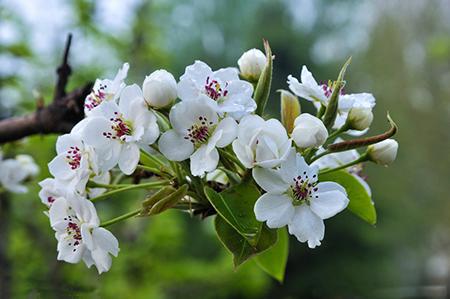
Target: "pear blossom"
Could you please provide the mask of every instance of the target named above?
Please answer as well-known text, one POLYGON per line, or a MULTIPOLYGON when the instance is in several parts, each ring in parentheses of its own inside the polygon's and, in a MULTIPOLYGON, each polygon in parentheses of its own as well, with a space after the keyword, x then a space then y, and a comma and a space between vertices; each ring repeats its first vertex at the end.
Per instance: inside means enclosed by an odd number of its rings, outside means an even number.
POLYGON ((398 148, 398 142, 393 139, 387 139, 372 145, 368 146, 367 152, 371 160, 378 164, 386 166, 392 163, 395 159, 397 154, 398 148))
POLYGON ((260 197, 255 204, 254 211, 258 221, 265 221, 270 228, 279 228, 287 225, 290 234, 295 235, 299 242, 307 242, 310 249, 320 245, 325 233, 324 220, 332 217, 346 208, 349 202, 345 189, 340 185, 334 182, 318 182, 318 167, 307 165, 303 157, 291 149, 289 156, 278 169, 268 169, 257 167, 253 169, 253 177, 259 186, 267 192, 260 197))
POLYGON ((18 161, 20 165, 20 169, 25 172, 28 173, 28 176, 36 176, 39 172, 39 167, 35 162, 33 158, 29 155, 21 154, 17 155, 16 154, 15 160, 17 160, 18 161))
POLYGON ((143 83, 143 92, 144 98, 146 102, 150 107, 161 108, 170 105, 177 97, 177 83, 173 75, 165 70, 157 70, 152 73, 146 77, 143 83))
MULTIPOLYGON (((288 81, 289 87, 294 94, 307 100, 313 102, 314 106, 318 109, 322 106, 327 106, 333 91, 330 84, 318 84, 312 74, 307 68, 307 67, 303 65, 301 73, 301 82, 296 78, 291 75, 288 76, 288 81)), ((372 94, 368 93, 344 94, 341 90, 338 103, 338 113, 333 128, 337 129, 343 126, 346 122, 349 111, 353 108, 361 108, 372 109, 375 105, 375 99, 372 94)), ((346 132, 352 135, 363 135, 367 130, 357 131, 359 130, 350 130, 346 132)))
POLYGON ((16 193, 27 193, 27 188, 23 184, 24 181, 29 178, 35 176, 39 173, 39 168, 36 164, 31 156, 27 155, 18 155, 14 158, 7 159, 3 160, 3 154, 0 149, 0 187, 3 187, 5 190, 16 193))
POLYGON ((107 171, 113 168, 117 163, 122 172, 128 175, 134 171, 138 163, 140 155, 139 148, 147 146, 155 142, 159 135, 159 130, 156 117, 152 111, 148 109, 147 104, 145 103, 141 89, 136 84, 125 87, 122 91, 118 105, 112 101, 102 103, 98 108, 91 112, 90 117, 83 120, 82 131, 83 139, 85 143, 93 147, 97 154, 102 160, 100 167, 100 171, 107 171))
POLYGON ((161 135, 158 145, 161 152, 167 159, 174 161, 182 161, 190 157, 190 169, 193 176, 202 176, 207 172, 211 172, 215 170, 219 161, 219 154, 217 148, 222 148, 227 146, 235 139, 237 132, 237 123, 232 117, 226 117, 221 119, 215 110, 212 102, 205 96, 199 96, 198 98, 187 101, 183 101, 173 106, 170 112, 169 118, 173 128, 161 135))
POLYGON ((205 63, 197 60, 195 63, 187 67, 184 74, 180 78, 178 85, 178 96, 183 101, 190 101, 195 99, 202 95, 206 96, 220 116, 228 115, 237 120, 255 111, 256 107, 256 103, 252 98, 253 90, 253 86, 248 82, 239 79, 237 68, 224 68, 214 71, 205 63))
POLYGON ((324 144, 328 137, 328 132, 322 121, 318 118, 312 115, 307 113, 303 113, 296 118, 294 122, 294 128, 292 132, 291 136, 296 145, 301 148, 318 147, 324 144))
POLYGON ((95 156, 91 147, 86 145, 81 138, 81 136, 76 133, 71 133, 62 135, 57 139, 56 146, 57 155, 48 165, 50 173, 70 190, 83 192, 92 171, 91 169, 97 169, 97 165, 95 163, 95 156))
POLYGON ((64 198, 67 196, 68 192, 70 192, 64 182, 58 180, 54 178, 47 178, 42 181, 38 183, 41 188, 39 192, 39 196, 43 204, 50 208, 51 206, 57 199, 64 198))
POLYGON ((237 62, 240 70, 241 76, 248 79, 252 81, 258 81, 261 74, 265 67, 267 60, 266 56, 261 50, 253 48, 243 53, 237 62))
POLYGON ((85 114, 88 116, 92 110, 98 106, 105 101, 118 100, 121 90, 127 85, 123 82, 127 76, 129 68, 129 63, 124 63, 121 69, 120 68, 113 80, 107 79, 97 79, 90 94, 86 97, 84 107, 85 114))
POLYGON ((278 120, 274 119, 265 120, 259 116, 255 115, 248 115, 241 120, 238 127, 238 132, 237 139, 232 144, 233 149, 237 157, 246 168, 252 168, 256 166, 267 168, 272 168, 278 166, 281 162, 285 160, 291 147, 291 142, 284 127, 278 120))
POLYGON ((54 201, 50 208, 49 213, 50 224, 55 231, 55 236, 58 242, 57 248, 58 254, 57 259, 71 263, 77 263, 83 260, 87 267, 96 266, 99 273, 105 272, 110 269, 112 260, 110 255, 117 257, 119 251, 118 242, 112 233, 100 226, 100 221, 94 206, 90 201, 82 197, 70 197, 68 198, 59 198, 54 201))

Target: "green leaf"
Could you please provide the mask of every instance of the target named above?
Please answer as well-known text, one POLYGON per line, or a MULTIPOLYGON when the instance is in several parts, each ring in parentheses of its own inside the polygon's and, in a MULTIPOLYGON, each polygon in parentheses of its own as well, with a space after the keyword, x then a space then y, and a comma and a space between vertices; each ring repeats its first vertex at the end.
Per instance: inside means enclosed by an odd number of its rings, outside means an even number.
POLYGON ((343 87, 344 87, 345 83, 344 78, 346 70, 351 61, 351 56, 344 64, 339 74, 337 80, 333 84, 333 91, 325 111, 323 118, 323 122, 325 126, 330 130, 334 124, 337 115, 339 98, 340 92, 343 87))
POLYGON ((269 97, 271 87, 273 66, 273 60, 272 53, 271 49, 267 40, 264 40, 264 46, 266 54, 267 60, 266 65, 261 74, 254 92, 254 99, 257 105, 256 114, 261 115, 264 113, 264 110, 269 97))
POLYGON ((255 261, 258 266, 268 274, 282 283, 284 279, 286 265, 288 257, 289 247, 289 237, 286 228, 281 228, 277 230, 278 239, 277 237, 277 243, 272 247, 261 253, 256 256, 255 261))
POLYGON ((276 230, 272 230, 261 224, 261 229, 258 240, 254 245, 250 244, 246 238, 236 231, 234 227, 229 224, 226 220, 219 215, 217 215, 215 219, 215 228, 219 239, 223 244, 233 255, 233 262, 235 267, 237 267, 256 254, 264 251, 272 246, 277 240, 277 235, 276 230))
POLYGON ((252 244, 256 244, 262 223, 256 220, 253 210, 256 200, 260 197, 260 193, 254 184, 244 180, 242 183, 229 190, 219 193, 215 192, 211 187, 205 187, 204 191, 208 199, 220 216, 224 218, 231 226, 252 244))
POLYGON ((348 209, 356 215, 370 224, 374 225, 377 219, 376 212, 374 205, 368 193, 362 184, 351 174, 344 170, 337 171, 324 174, 319 174, 319 181, 333 181, 343 186, 346 190, 350 201, 348 207, 348 209))

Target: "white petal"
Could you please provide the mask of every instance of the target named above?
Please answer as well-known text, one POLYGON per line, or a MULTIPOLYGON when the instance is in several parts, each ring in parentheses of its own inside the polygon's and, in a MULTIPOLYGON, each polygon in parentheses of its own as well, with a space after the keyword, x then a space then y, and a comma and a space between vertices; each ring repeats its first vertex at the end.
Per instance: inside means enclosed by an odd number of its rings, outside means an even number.
POLYGON ((192 100, 188 102, 183 101, 173 106, 171 110, 169 115, 170 121, 173 127, 178 133, 185 134, 188 129, 195 124, 201 124, 206 119, 208 125, 212 125, 217 124, 218 120, 218 116, 215 110, 214 106, 216 103, 210 99, 204 96, 192 100))
POLYGON ((197 176, 203 176, 206 172, 210 172, 214 171, 217 167, 219 160, 219 155, 217 149, 214 148, 213 150, 209 152, 206 145, 202 145, 199 149, 194 152, 190 159, 190 167, 192 175, 197 176))
POLYGON ((55 177, 59 179, 66 180, 70 179, 74 176, 75 172, 74 169, 73 171, 67 161, 64 153, 62 153, 54 158, 48 165, 50 173, 55 177))
POLYGON ((164 156, 168 159, 172 161, 182 161, 188 158, 194 151, 194 147, 192 143, 188 140, 184 139, 184 136, 179 135, 175 130, 170 130, 161 135, 158 143, 159 149, 164 156))
POLYGON ((95 248, 93 237, 91 232, 91 228, 88 224, 84 223, 81 226, 81 234, 83 242, 89 250, 94 250, 95 248))
POLYGON ((80 138, 74 134, 65 134, 60 136, 59 136, 56 143, 56 150, 58 154, 60 154, 69 150, 70 150, 70 147, 74 147, 75 146, 79 148, 79 149, 83 149, 84 146, 80 138))
POLYGON ((91 251, 91 255, 94 262, 97 268, 99 274, 106 272, 110 269, 112 261, 111 256, 105 251, 101 249, 98 249, 91 251))
POLYGON ((253 154, 249 146, 240 142, 239 140, 235 140, 234 142, 233 140, 232 146, 233 150, 237 157, 243 165, 247 168, 252 168, 253 166, 253 154))
POLYGON ((324 182, 320 182, 317 186, 318 190, 317 192, 322 193, 324 192, 337 191, 344 193, 345 196, 347 194, 345 188, 339 184, 334 182, 328 181, 324 182))
POLYGON ((219 80, 223 83, 230 81, 237 80, 239 80, 238 72, 239 74, 239 72, 237 68, 231 67, 227 67, 229 68, 222 68, 214 72, 214 78, 220 79, 219 80))
POLYGON ((97 247, 101 248, 101 249, 106 251, 117 257, 119 250, 119 245, 118 241, 114 235, 109 231, 105 229, 100 227, 101 228, 95 228, 92 232, 92 236, 97 247))
POLYGON ((107 149, 108 145, 112 143, 111 139, 106 138, 103 134, 103 132, 111 132, 111 123, 106 118, 102 117, 91 117, 88 122, 87 122, 83 131, 83 139, 85 143, 94 147, 102 149, 107 149))
POLYGON ((129 109, 131 105, 131 103, 137 99, 141 99, 143 102, 143 95, 142 91, 138 85, 137 84, 133 84, 124 88, 121 93, 120 98, 119 105, 120 111, 126 115, 130 114, 129 113, 129 109))
POLYGON ((284 181, 279 171, 273 169, 269 169, 258 167, 254 167, 252 173, 253 177, 258 185, 267 192, 274 194, 280 194, 285 192, 289 188, 289 184, 284 181))
MULTIPOLYGON (((336 188, 335 191, 319 192, 315 193, 311 199, 310 204, 311 210, 316 214, 322 219, 327 219, 334 216, 346 208, 349 202, 349 201, 345 193, 339 191, 338 192, 336 188)), ((322 183, 318 183, 319 188, 322 183)))
POLYGON ((222 148, 228 145, 236 138, 237 134, 237 127, 238 127, 236 122, 233 118, 229 117, 227 117, 220 121, 216 128, 216 130, 222 130, 222 134, 221 138, 216 144, 217 147, 222 148))
POLYGON ((140 155, 139 148, 135 143, 132 143, 128 144, 124 144, 122 147, 122 151, 120 155, 118 163, 120 169, 124 174, 129 175, 133 173, 139 161, 140 155))
POLYGON ((308 246, 311 248, 315 248, 315 247, 320 245, 322 240, 324 236, 325 228, 323 220, 316 215, 305 203, 295 208, 295 213, 288 227, 290 234, 295 235, 299 242, 308 242, 308 246))
POLYGON ((186 67, 185 72, 180 78, 180 82, 181 81, 185 79, 191 79, 198 82, 203 84, 206 83, 206 79, 207 77, 212 75, 212 71, 210 67, 205 63, 201 61, 197 60, 193 64, 186 67))
POLYGON ((294 207, 289 197, 285 195, 275 195, 267 193, 259 198, 255 204, 254 210, 257 221, 267 221, 267 226, 271 228, 279 228, 284 226, 291 222, 291 220, 294 214, 294 207))
POLYGON ((57 247, 58 253, 57 260, 61 260, 70 263, 78 263, 81 259, 85 250, 84 244, 81 244, 77 246, 73 246, 69 245, 69 241, 67 240, 60 240, 57 247))

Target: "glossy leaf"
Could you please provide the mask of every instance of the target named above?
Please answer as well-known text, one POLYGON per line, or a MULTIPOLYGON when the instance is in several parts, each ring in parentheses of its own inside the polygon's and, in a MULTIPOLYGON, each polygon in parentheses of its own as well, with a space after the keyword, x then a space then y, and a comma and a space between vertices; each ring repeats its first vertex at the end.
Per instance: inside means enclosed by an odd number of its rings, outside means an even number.
POLYGON ((259 198, 260 194, 255 185, 245 180, 244 182, 226 191, 219 193, 215 192, 211 187, 205 187, 205 193, 208 199, 218 213, 220 215, 238 232, 252 244, 256 244, 257 238, 262 225, 262 223, 256 220, 253 210, 256 200, 259 198))
POLYGON ((226 220, 219 215, 217 215, 215 219, 215 228, 219 239, 223 244, 233 255, 233 262, 235 267, 237 267, 253 256, 271 247, 277 240, 277 235, 276 230, 272 230, 261 224, 261 230, 255 244, 250 244, 246 238, 236 231, 234 227, 229 224, 226 220))
POLYGON ((266 65, 261 74, 256 87, 254 94, 254 99, 257 105, 256 114, 261 115, 264 113, 264 110, 269 97, 271 86, 272 80, 273 62, 273 58, 271 49, 267 40, 264 40, 264 46, 266 54, 267 61, 266 65))
POLYGON ((333 172, 319 175, 319 181, 333 181, 338 183, 346 189, 350 202, 347 208, 356 215, 370 224, 374 225, 376 222, 376 210, 372 201, 372 200, 367 191, 361 183, 351 174, 344 170, 341 170, 333 172))
POLYGON ((255 257, 255 261, 258 266, 268 274, 279 281, 283 282, 288 257, 289 249, 289 238, 288 233, 286 228, 279 228, 277 232, 278 237, 275 245, 263 252, 259 254, 255 257))

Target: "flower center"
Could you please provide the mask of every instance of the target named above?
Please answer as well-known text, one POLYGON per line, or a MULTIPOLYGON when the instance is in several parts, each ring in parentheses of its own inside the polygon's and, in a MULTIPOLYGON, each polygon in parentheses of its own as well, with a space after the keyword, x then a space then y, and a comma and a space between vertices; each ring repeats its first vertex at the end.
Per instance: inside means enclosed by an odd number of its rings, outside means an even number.
POLYGON ((190 141, 195 145, 199 145, 202 144, 206 142, 210 136, 211 132, 211 127, 209 126, 213 125, 213 122, 208 121, 207 117, 201 116, 198 119, 199 121, 195 123, 187 130, 187 135, 183 138, 190 141))
MULTIPOLYGON (((310 178, 305 171, 303 174, 293 178, 293 183, 291 187, 292 196, 294 205, 299 205, 303 203, 309 203, 309 199, 314 196, 314 194, 318 189, 316 186, 318 182, 310 182, 310 178)), ((313 175, 313 178, 316 178, 317 175, 313 175)))
POLYGON ((227 87, 228 83, 226 83, 224 88, 222 89, 221 85, 220 84, 217 80, 210 80, 210 79, 209 75, 206 80, 205 89, 205 93, 212 99, 216 101, 223 97, 226 97, 229 91, 225 89, 227 87))
POLYGON ((103 132, 102 135, 109 139, 118 139, 122 140, 124 136, 131 136, 133 131, 131 123, 123 118, 118 112, 114 112, 115 116, 114 118, 109 118, 112 123, 111 128, 114 132, 103 132))
POLYGON ((82 155, 80 149, 76 146, 71 146, 69 150, 67 151, 66 160, 72 170, 74 170, 80 167, 82 155))
POLYGON ((73 217, 69 215, 64 220, 68 221, 66 229, 67 237, 69 241, 68 245, 74 247, 72 251, 74 252, 77 250, 76 246, 80 245, 82 240, 80 225, 75 222, 73 217))
POLYGON ((102 103, 106 98, 106 94, 104 91, 107 87, 107 85, 104 85, 100 84, 100 86, 98 90, 93 89, 89 95, 87 97, 85 101, 85 108, 86 108, 90 111, 102 103))

